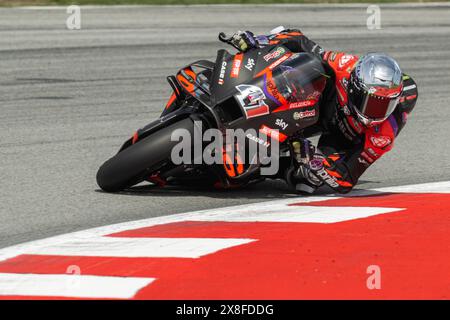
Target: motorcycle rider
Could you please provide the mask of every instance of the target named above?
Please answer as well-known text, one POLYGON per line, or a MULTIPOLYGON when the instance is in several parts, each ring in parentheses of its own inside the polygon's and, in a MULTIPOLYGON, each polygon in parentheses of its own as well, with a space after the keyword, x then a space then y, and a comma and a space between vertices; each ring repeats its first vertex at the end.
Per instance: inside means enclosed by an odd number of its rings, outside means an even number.
POLYGON ((267 36, 256 36, 249 31, 235 33, 231 39, 231 44, 242 52, 257 48, 275 44, 283 45, 293 52, 303 52, 312 53, 322 60, 326 71, 330 77, 320 102, 320 123, 323 130, 316 149, 307 139, 293 144, 296 154, 297 166, 288 171, 287 181, 299 191, 311 193, 324 184, 341 193, 347 193, 357 184, 358 180, 371 164, 393 148, 395 138, 400 133, 416 103, 418 93, 416 84, 412 78, 402 72, 396 61, 391 57, 382 53, 369 53, 360 57, 342 52, 326 51, 304 35, 300 30, 278 27, 267 36))

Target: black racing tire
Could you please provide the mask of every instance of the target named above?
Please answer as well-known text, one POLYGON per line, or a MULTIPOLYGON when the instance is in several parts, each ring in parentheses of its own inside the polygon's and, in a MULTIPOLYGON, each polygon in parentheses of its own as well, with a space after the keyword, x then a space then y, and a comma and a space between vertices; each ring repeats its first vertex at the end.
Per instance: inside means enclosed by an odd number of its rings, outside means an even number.
POLYGON ((185 129, 189 131, 192 137, 196 128, 192 119, 186 118, 155 132, 120 152, 105 162, 99 169, 96 177, 97 183, 102 190, 109 192, 117 192, 143 181, 147 175, 151 173, 153 168, 155 171, 159 165, 170 160, 171 151, 174 146, 180 142, 171 140, 171 135, 174 130, 179 129, 185 129))

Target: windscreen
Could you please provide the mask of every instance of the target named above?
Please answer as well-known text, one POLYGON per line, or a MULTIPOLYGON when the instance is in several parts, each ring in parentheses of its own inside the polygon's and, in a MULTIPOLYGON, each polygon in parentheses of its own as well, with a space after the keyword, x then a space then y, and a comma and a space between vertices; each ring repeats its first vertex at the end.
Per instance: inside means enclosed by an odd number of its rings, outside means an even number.
POLYGON ((318 101, 325 87, 327 77, 324 69, 319 59, 311 54, 303 53, 298 53, 293 55, 287 60, 273 70, 273 77, 278 90, 284 97, 290 103, 310 100, 314 100, 318 101))

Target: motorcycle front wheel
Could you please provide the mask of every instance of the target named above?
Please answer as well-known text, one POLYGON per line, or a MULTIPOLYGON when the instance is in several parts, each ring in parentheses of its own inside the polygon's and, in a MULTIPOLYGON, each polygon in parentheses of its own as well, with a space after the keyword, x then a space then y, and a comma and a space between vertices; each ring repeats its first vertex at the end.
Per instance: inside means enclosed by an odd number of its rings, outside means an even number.
POLYGON ((178 129, 185 129, 193 136, 196 129, 192 118, 186 118, 161 129, 138 141, 134 144, 124 149, 108 160, 99 168, 96 177, 97 183, 102 190, 109 192, 117 192, 143 181, 163 163, 170 161, 171 153, 174 146, 180 142, 171 140, 172 132, 178 129))

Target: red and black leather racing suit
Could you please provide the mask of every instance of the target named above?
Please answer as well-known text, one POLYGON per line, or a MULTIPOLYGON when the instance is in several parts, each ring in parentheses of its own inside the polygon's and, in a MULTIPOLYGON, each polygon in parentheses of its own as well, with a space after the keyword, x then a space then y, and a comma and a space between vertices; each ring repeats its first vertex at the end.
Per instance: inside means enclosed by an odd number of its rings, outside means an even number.
POLYGON ((256 37, 261 44, 282 44, 294 52, 308 52, 317 55, 322 61, 330 77, 322 98, 320 106, 320 124, 323 129, 318 144, 318 148, 324 156, 322 173, 316 177, 339 193, 347 193, 355 186, 359 178, 367 169, 371 165, 384 154, 393 148, 395 139, 406 123, 408 117, 415 105, 418 93, 415 81, 407 75, 403 74, 403 92, 400 101, 395 110, 383 123, 372 127, 364 127, 353 115, 351 110, 347 106, 347 82, 354 65, 358 62, 358 57, 343 52, 325 51, 318 45, 306 37, 298 30, 285 30, 280 33, 266 37, 256 37))

